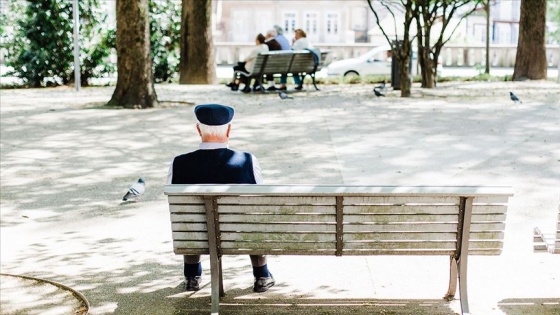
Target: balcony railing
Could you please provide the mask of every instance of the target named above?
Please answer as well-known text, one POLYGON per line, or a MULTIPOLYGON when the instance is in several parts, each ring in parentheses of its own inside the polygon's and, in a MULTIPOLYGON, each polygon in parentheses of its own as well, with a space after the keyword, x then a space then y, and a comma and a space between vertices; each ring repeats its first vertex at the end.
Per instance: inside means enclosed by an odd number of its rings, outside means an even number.
MULTIPOLYGON (((447 44, 443 48, 441 54, 441 61, 444 66, 451 67, 462 67, 485 66, 486 60, 486 50, 484 45, 469 45, 471 46, 447 44)), ((215 42, 216 52, 216 61, 218 65, 229 64, 234 64, 248 55, 255 45, 248 43, 224 42, 215 42)), ((322 50, 327 49, 331 51, 328 62, 335 60, 351 58, 356 57, 379 45, 365 44, 317 44, 314 46, 322 50)), ((513 67, 515 63, 516 50, 517 46, 505 45, 492 45, 490 48, 490 63, 492 67, 513 67)), ((558 63, 560 58, 560 46, 556 45, 546 46, 547 62, 549 67, 558 67, 558 63)))

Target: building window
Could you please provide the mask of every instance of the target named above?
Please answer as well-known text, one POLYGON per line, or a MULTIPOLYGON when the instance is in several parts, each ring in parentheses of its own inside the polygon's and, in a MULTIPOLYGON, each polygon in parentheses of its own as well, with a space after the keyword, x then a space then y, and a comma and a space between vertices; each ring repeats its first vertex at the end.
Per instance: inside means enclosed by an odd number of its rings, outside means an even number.
POLYGON ((283 12, 283 18, 282 16, 284 31, 285 34, 292 34, 297 27, 296 28, 297 20, 297 13, 292 11, 287 11, 289 12, 283 12))
POLYGON ((303 15, 303 28, 306 33, 309 40, 313 42, 317 42, 319 34, 317 33, 319 32, 318 27, 319 13, 315 11, 306 11, 303 15))
POLYGON ((338 12, 327 12, 325 16, 325 41, 328 42, 339 42, 339 34, 340 16, 338 12))

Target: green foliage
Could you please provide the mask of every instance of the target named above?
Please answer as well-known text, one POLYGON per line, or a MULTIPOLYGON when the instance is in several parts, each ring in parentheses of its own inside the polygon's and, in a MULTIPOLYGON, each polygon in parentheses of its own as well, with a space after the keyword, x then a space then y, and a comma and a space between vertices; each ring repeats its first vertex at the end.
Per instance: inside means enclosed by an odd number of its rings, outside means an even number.
MULTIPOLYGON (((6 29, 5 37, 7 45, 7 56, 6 64, 14 69, 11 74, 21 78, 28 85, 34 87, 49 85, 67 84, 74 79, 73 66, 73 15, 72 2, 63 0, 48 0, 20 2, 15 0, 10 3, 10 10, 2 16, 2 20, 15 22, 7 25, 15 25, 14 29, 6 29)), ((87 84, 88 79, 113 70, 107 60, 111 50, 110 44, 113 31, 107 30, 105 24, 106 15, 99 7, 98 0, 83 0, 79 2, 80 8, 80 44, 81 78, 83 84, 87 84)))
POLYGON ((157 82, 167 82, 174 78, 176 78, 179 70, 180 52, 181 3, 181 1, 171 0, 149 0, 150 24, 150 34, 151 54, 153 59, 154 73, 154 80, 157 82))
POLYGON ((560 41, 560 1, 548 1, 547 4, 547 21, 554 25, 555 29, 551 30, 547 35, 549 38, 548 42, 550 43, 554 42, 559 43, 560 41))

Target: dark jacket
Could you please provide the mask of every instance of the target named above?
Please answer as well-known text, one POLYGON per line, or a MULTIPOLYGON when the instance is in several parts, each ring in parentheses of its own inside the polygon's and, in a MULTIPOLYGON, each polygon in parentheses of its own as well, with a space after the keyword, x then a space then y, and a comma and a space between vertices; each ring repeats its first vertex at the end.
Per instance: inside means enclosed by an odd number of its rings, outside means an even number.
POLYGON ((231 150, 223 147, 222 149, 198 150, 175 157, 173 164, 172 184, 256 184, 256 181, 253 170, 253 161, 250 153, 231 150))
POLYGON ((269 50, 269 51, 282 50, 282 48, 279 42, 272 38, 272 39, 264 41, 266 42, 264 43, 268 46, 269 50))

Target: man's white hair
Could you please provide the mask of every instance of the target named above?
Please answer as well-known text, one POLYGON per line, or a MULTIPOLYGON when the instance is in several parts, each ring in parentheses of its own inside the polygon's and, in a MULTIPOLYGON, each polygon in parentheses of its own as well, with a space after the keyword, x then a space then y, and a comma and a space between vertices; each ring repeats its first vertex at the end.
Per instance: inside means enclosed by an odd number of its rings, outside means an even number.
POLYGON ((274 38, 278 35, 278 31, 277 33, 276 29, 271 29, 267 31, 266 35, 268 35, 274 38))
POLYGON ((219 137, 225 137, 227 134, 228 126, 231 124, 219 125, 214 125, 216 126, 207 125, 200 123, 198 123, 202 136, 206 136, 206 135, 210 136, 219 137))

